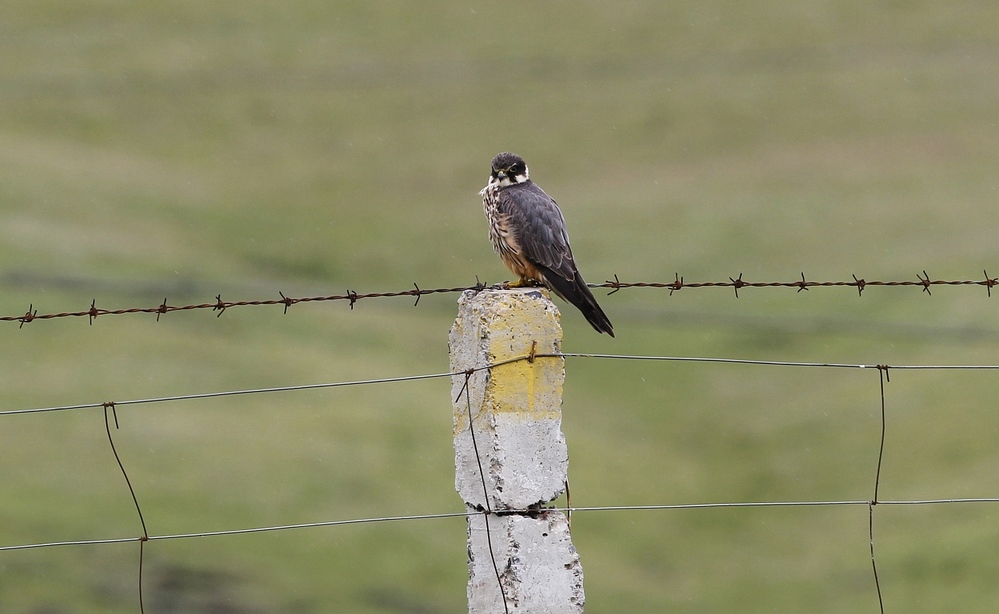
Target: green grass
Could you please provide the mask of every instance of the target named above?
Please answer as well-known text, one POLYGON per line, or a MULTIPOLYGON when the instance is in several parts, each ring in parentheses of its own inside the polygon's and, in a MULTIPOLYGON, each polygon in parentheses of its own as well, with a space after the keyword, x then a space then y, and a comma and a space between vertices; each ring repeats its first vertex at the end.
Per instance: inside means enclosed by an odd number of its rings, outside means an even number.
MULTIPOLYGON (((999 17, 994 3, 624 2, 466 4, 377 0, 363 3, 288 2, 32 2, 9 8, 0 29, 0 314, 126 307, 265 298, 472 284, 508 277, 488 245, 478 197, 492 154, 505 149, 524 154, 535 177, 561 204, 587 279, 705 281, 743 274, 747 280, 912 279, 925 268, 936 279, 999 274, 995 258, 999 17)), ((153 535, 462 509, 453 487, 449 382, 426 382, 119 407, 115 440, 153 535)), ((871 498, 879 435, 880 405, 877 371, 819 371, 725 365, 639 364, 575 359, 567 364, 564 427, 570 447, 574 505, 871 498)), ((0 410, 445 371, 455 295, 369 301, 239 309, 195 312, 59 320, 0 326, 0 410)), ((865 506, 576 514, 572 522, 591 612, 876 612, 865 506)), ((565 350, 865 363, 995 363, 994 300, 981 288, 871 288, 860 298, 853 289, 772 290, 630 290, 601 299, 619 336, 598 338, 572 308, 564 310, 565 350)), ((465 527, 461 520, 436 520, 147 543, 145 605, 153 612, 451 612, 465 609, 465 527)), ((138 535, 140 527, 106 439, 100 410, 5 417, 0 425, 0 545, 138 535)), ((996 491, 994 376, 983 373, 892 371, 886 390, 888 429, 880 494, 887 499, 989 496, 996 491)), ((992 611, 997 531, 992 506, 876 507, 878 569, 888 612, 992 611)), ((128 544, 0 552, 0 609, 4 612, 136 612, 136 546, 128 544)))

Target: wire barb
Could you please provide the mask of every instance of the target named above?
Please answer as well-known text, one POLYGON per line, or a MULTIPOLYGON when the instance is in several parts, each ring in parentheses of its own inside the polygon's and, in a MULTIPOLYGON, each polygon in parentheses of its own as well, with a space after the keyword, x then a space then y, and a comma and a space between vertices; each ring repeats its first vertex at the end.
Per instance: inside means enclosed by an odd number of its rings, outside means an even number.
POLYGON ((986 279, 981 283, 986 286, 988 296, 991 297, 991 288, 999 282, 999 278, 990 278, 988 275, 987 270, 983 270, 983 273, 986 279))
POLYGON ((614 281, 605 281, 606 286, 614 289, 606 294, 608 296, 617 293, 621 288, 621 283, 617 274, 614 274, 614 281))
POLYGON ((734 288, 736 298, 739 298, 738 290, 746 285, 742 278, 744 274, 740 273, 736 279, 729 278, 732 283, 732 287, 734 288))
POLYGON ((672 296, 674 292, 679 290, 683 288, 684 284, 683 277, 679 276, 678 272, 675 272, 675 279, 673 283, 669 285, 669 295, 672 296))
POLYGON ((213 311, 218 311, 217 318, 221 316, 227 308, 227 304, 223 302, 221 298, 221 293, 216 296, 216 304, 212 307, 213 311))
POLYGON ((165 297, 162 303, 156 310, 156 321, 159 322, 161 315, 167 313, 170 307, 167 304, 167 298, 165 297))
POLYGON ((283 292, 279 291, 279 296, 280 294, 282 300, 280 302, 284 304, 283 314, 286 315, 289 307, 297 302, 296 300, 288 297, 283 294, 283 292))
POLYGON ((19 329, 23 327, 24 324, 33 321, 37 315, 37 310, 33 309, 33 304, 29 304, 29 309, 24 315, 16 319, 20 322, 19 329))
POLYGON ((863 291, 866 286, 866 281, 863 279, 858 279, 855 274, 852 276, 854 280, 856 286, 858 290, 858 296, 862 296, 863 291))
POLYGON ((808 291, 808 284, 805 279, 805 276, 803 272, 801 272, 801 281, 797 290, 799 293, 804 290, 804 291, 808 291))
POLYGON ((921 277, 917 272, 917 277, 922 285, 923 287, 923 291, 930 295, 931 295, 930 288, 931 283, 929 276, 924 269, 921 277))

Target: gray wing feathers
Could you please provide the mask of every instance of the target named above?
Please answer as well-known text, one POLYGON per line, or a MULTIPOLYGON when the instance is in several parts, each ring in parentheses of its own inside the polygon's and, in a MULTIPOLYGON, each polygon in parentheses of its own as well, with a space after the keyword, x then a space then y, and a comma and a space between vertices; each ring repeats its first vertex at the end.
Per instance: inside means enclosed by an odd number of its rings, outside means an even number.
POLYGON ((564 299, 577 307, 596 330, 614 336, 613 326, 596 301, 574 263, 564 220, 554 200, 532 182, 510 186, 500 191, 499 212, 508 217, 510 230, 516 235, 515 240, 525 258, 539 269, 547 286, 564 299))
POLYGON ((501 192, 499 207, 500 212, 509 216, 512 227, 517 235, 516 239, 525 257, 533 262, 558 273, 567 280, 574 280, 578 273, 572 255, 563 217, 555 202, 537 185, 531 182, 508 187, 501 192))

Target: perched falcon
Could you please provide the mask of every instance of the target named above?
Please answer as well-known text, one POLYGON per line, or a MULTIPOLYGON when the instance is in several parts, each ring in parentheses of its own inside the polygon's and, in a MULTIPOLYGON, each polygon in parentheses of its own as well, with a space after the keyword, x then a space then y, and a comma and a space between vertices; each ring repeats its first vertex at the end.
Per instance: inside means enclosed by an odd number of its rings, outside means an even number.
POLYGON ((596 331, 614 336, 612 324, 599 306, 579 272, 573 259, 564 218, 555 201, 530 179, 528 169, 522 157, 512 153, 500 153, 493 158, 488 184, 481 192, 485 214, 489 224, 489 236, 494 248, 504 263, 520 279, 511 286, 521 286, 541 283, 578 308, 596 331))

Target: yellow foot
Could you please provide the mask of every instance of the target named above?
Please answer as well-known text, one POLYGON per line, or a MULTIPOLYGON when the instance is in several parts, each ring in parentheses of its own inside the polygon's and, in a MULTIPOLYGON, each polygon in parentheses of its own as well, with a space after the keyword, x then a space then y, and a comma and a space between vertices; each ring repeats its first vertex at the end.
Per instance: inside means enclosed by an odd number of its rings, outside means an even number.
POLYGON ((543 285, 539 282, 531 279, 524 278, 520 278, 519 280, 512 282, 507 282, 506 285, 509 288, 534 287, 538 287, 543 285))

